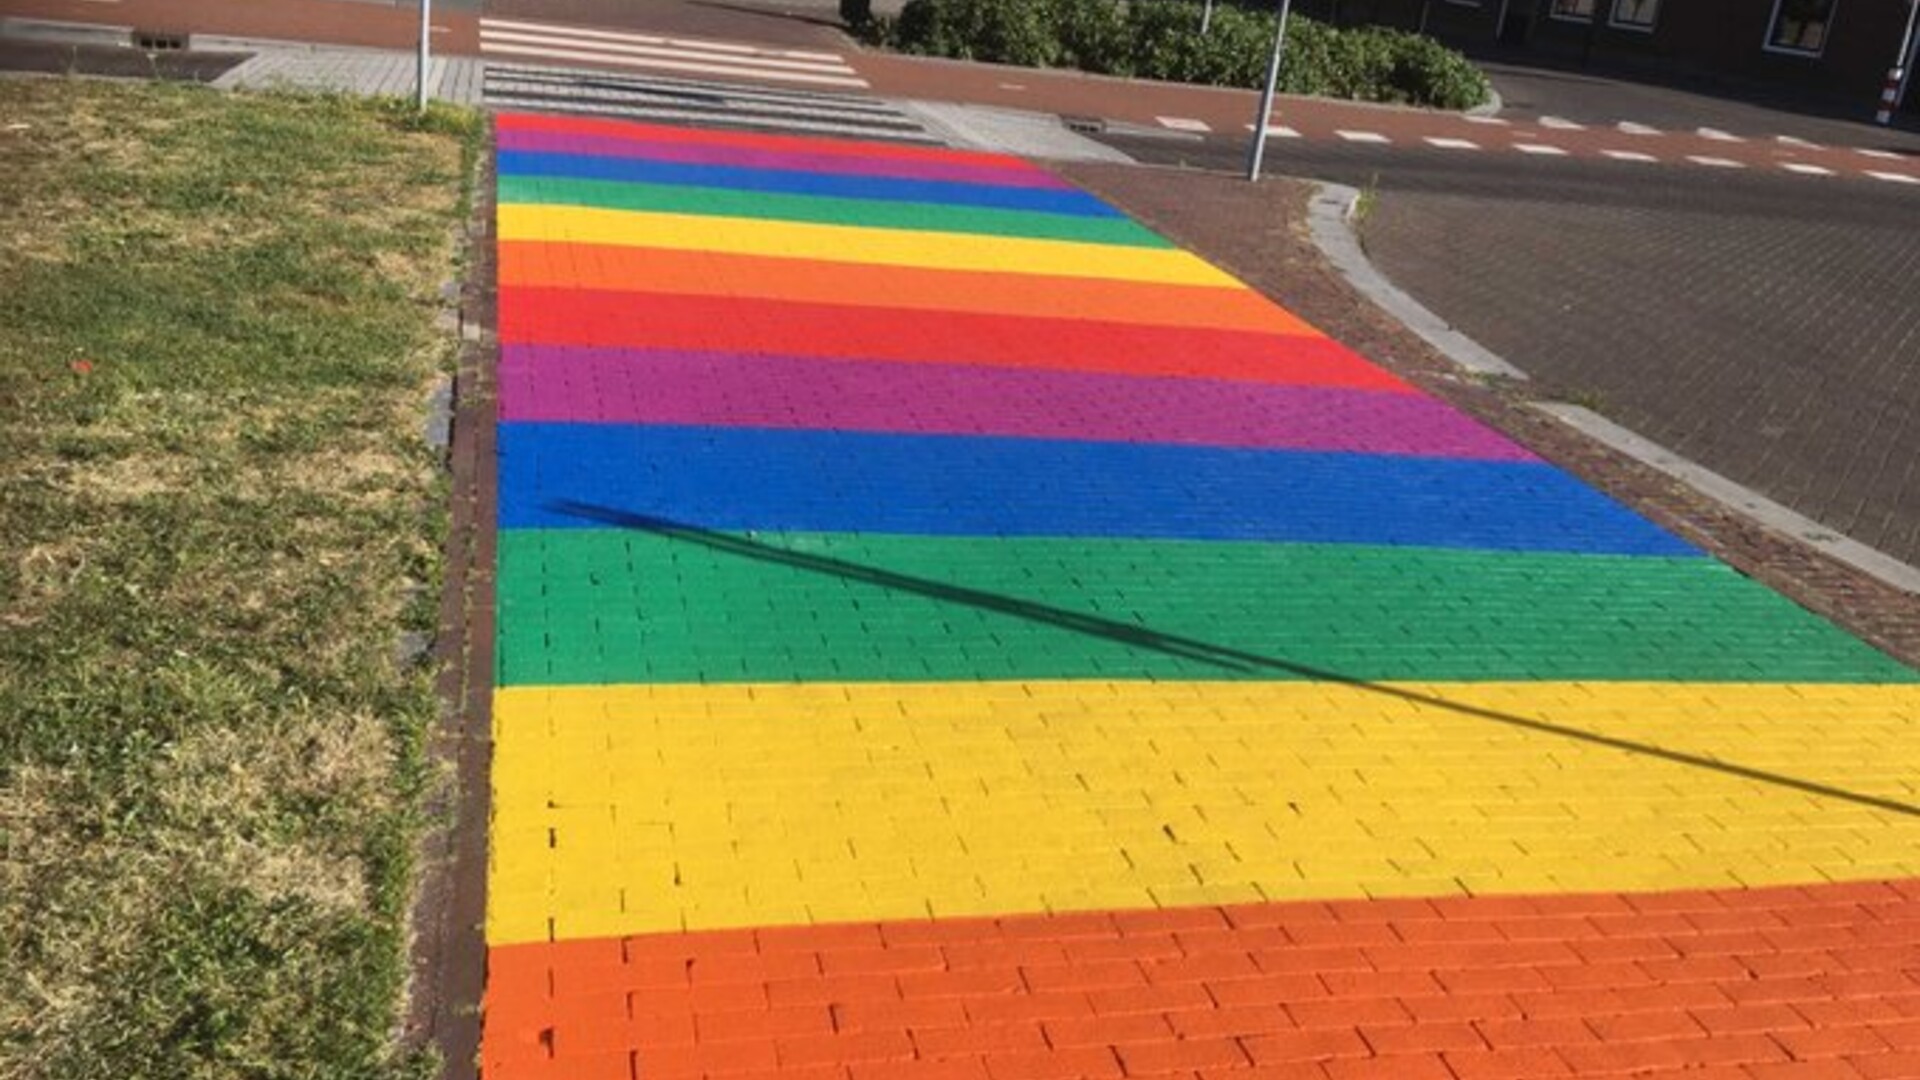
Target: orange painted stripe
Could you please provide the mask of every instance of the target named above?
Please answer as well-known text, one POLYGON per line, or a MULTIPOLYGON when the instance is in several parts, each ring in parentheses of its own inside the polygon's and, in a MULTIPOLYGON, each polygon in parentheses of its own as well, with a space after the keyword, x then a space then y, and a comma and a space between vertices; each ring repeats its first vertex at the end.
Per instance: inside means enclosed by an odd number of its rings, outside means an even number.
POLYGON ((509 240, 499 245, 499 282, 502 287, 565 288, 754 298, 845 305, 880 305, 899 309, 1087 319, 1106 322, 1266 332, 1298 336, 1322 336, 1314 328, 1253 290, 1079 278, 1049 278, 1039 283, 1030 275, 888 266, 704 252, 509 240))
POLYGON ((1272 1075, 1465 1078, 1572 1075, 1826 1061, 1835 1076, 1909 1076, 1920 1051, 1920 880, 1728 891, 1318 902, 789 927, 500 947, 491 950, 482 1063, 489 1080, 608 1078, 666 1080, 736 1072, 781 1077, 926 1078, 1111 1077, 1272 1070, 1272 1075))

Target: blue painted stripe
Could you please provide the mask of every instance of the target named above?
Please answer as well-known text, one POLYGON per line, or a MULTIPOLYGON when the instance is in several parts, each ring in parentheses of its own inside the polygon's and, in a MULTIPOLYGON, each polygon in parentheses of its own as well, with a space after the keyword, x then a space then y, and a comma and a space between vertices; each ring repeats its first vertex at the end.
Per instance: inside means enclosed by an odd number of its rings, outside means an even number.
POLYGON ((1395 544, 1429 547, 1678 556, 1698 551, 1558 468, 1543 464, 1411 458, 1345 453, 1247 450, 1076 441, 668 426, 508 423, 500 428, 500 523, 503 528, 591 527, 597 522, 567 507, 595 507, 711 528, 941 535, 1066 536, 1395 544))
POLYGON ((1120 217, 1120 212, 1086 193, 1067 189, 991 186, 966 183, 695 164, 640 159, 501 150, 496 158, 500 175, 564 177, 812 195, 829 197, 989 207, 1094 217, 1120 217))

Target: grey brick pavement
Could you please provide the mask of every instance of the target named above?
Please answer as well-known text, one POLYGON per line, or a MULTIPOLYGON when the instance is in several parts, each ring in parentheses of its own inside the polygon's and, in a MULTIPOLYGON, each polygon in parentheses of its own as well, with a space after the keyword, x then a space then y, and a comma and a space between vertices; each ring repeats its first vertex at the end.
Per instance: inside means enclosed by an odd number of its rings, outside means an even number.
MULTIPOLYGON (((410 97, 415 93, 416 61, 412 54, 390 51, 311 47, 256 47, 258 54, 213 82, 219 88, 330 90, 372 96, 410 97)), ((478 60, 462 57, 434 57, 429 74, 430 92, 435 99, 476 107, 481 103, 484 65, 478 60)))
POLYGON ((1384 273, 1477 340, 1582 404, 1852 537, 1913 564, 1920 559, 1920 198, 1893 198, 1855 186, 1777 181, 1777 198, 1742 187, 1665 189, 1638 183, 1634 199, 1488 199, 1487 194, 1401 189, 1384 196, 1363 231, 1369 252, 1384 273))

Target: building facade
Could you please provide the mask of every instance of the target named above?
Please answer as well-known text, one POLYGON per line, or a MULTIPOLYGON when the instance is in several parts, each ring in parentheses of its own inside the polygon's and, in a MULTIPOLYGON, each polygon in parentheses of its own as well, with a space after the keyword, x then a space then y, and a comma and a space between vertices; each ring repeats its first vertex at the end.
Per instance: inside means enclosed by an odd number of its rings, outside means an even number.
MULTIPOLYGON (((1898 50, 1909 18, 1911 0, 1308 0, 1301 10, 1342 23, 1375 22, 1419 29, 1471 50, 1520 50, 1558 61, 1638 69, 1673 78, 1722 80, 1857 100, 1871 113, 1898 50)), ((1920 111, 1920 89, 1909 89, 1905 110, 1920 111)))

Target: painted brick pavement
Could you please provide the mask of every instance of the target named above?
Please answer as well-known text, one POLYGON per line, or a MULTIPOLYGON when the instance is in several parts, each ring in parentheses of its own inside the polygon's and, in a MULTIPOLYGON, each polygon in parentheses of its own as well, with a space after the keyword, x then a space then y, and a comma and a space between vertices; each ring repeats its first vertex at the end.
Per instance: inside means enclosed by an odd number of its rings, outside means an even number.
POLYGON ((1071 1078, 1076 1077, 1893 1077, 1920 1076, 1920 686, 1905 669, 1362 358, 1054 176, 1010 158, 945 151, 503 115, 500 122, 501 524, 484 1067, 487 1077, 1071 1078))

